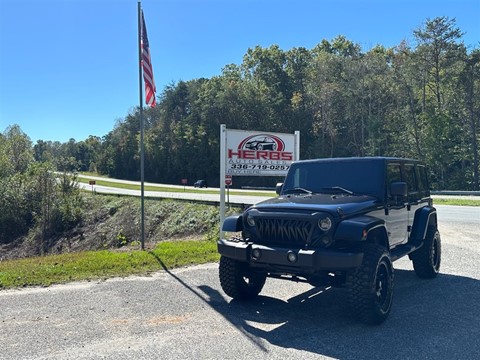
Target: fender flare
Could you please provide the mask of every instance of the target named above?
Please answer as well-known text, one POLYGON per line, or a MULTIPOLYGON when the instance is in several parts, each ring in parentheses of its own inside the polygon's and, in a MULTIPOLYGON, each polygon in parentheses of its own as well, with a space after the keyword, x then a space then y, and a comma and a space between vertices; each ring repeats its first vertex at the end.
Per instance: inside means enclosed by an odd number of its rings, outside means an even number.
POLYGON ((437 212, 435 208, 430 206, 426 206, 415 211, 414 220, 410 236, 411 241, 424 241, 427 231, 427 230, 430 225, 437 226, 437 212))
POLYGON ((243 222, 242 215, 236 215, 234 216, 230 216, 226 218, 225 219, 222 225, 222 231, 231 232, 239 232, 243 230, 243 222))
POLYGON ((387 233, 384 220, 374 217, 366 215, 353 218, 344 220, 340 223, 335 232, 334 237, 335 241, 341 240, 354 241, 365 241, 368 237, 368 233, 374 230, 379 230, 384 232, 385 237, 387 233))

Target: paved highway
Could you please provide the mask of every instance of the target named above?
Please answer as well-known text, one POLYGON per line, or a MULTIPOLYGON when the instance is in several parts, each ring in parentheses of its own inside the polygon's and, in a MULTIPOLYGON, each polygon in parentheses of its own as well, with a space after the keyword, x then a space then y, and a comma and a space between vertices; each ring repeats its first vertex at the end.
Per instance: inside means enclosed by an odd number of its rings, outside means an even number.
MULTIPOLYGON (((220 198, 219 194, 211 194, 206 191, 213 190, 219 191, 219 189, 212 188, 197 188, 195 193, 189 192, 187 191, 193 189, 193 186, 170 185, 151 183, 145 183, 145 186, 154 187, 156 186, 161 187, 177 188, 179 192, 149 191, 144 192, 145 197, 156 198, 178 199, 211 202, 220 202, 220 198)), ((140 197, 140 190, 135 190, 97 185, 92 186, 84 183, 79 183, 79 186, 83 189, 105 194, 120 194, 140 197)), ((235 189, 235 192, 242 192, 246 195, 230 195, 228 199, 233 204, 253 204, 268 198, 269 197, 263 197, 248 195, 252 191, 235 189)), ((109 179, 87 176, 81 176, 88 179, 97 180, 107 180, 110 182, 114 182, 132 185, 136 185, 140 186, 140 182, 114 179, 109 179)))
POLYGON ((371 327, 356 323, 346 315, 341 291, 269 279, 259 299, 248 303, 233 301, 224 295, 219 285, 217 263, 160 272, 148 277, 134 277, 96 282, 83 282, 48 287, 0 291, 0 359, 311 359, 480 359, 480 313, 478 306, 480 295, 480 278, 478 228, 480 221, 480 207, 438 206, 443 256, 441 274, 434 280, 417 279, 407 258, 395 262, 395 287, 394 304, 390 318, 381 326, 371 327))

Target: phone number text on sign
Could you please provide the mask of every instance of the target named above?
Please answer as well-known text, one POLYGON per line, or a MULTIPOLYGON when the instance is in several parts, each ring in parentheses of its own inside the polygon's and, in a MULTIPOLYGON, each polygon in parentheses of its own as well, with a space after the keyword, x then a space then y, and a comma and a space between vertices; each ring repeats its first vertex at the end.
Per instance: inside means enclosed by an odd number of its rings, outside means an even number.
POLYGON ((244 163, 230 163, 227 167, 227 174, 236 175, 254 175, 277 176, 284 176, 286 171, 290 168, 290 164, 277 165, 279 164, 266 164, 244 163))

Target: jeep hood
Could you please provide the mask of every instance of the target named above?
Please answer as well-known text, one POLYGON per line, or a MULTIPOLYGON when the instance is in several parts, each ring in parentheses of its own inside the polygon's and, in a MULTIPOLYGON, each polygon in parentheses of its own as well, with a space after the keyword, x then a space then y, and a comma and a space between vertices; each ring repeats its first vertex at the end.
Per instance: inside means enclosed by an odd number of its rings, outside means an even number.
POLYGON ((346 216, 364 211, 370 208, 380 206, 380 201, 375 197, 367 195, 329 194, 293 194, 291 195, 284 195, 257 203, 253 207, 260 211, 264 210, 267 211, 271 209, 286 211, 326 211, 332 213, 338 213, 340 209, 342 214, 346 216))

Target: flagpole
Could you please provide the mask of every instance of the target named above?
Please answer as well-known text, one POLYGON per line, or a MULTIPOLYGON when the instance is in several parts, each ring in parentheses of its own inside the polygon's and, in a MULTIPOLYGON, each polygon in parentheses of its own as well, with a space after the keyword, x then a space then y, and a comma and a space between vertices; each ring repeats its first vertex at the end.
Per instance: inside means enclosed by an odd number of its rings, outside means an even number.
POLYGON ((142 2, 138 1, 138 40, 139 62, 139 101, 140 131, 140 166, 141 188, 141 249, 144 250, 145 248, 144 219, 144 131, 143 108, 143 95, 142 72, 142 56, 141 41, 142 33, 141 3, 142 2))

